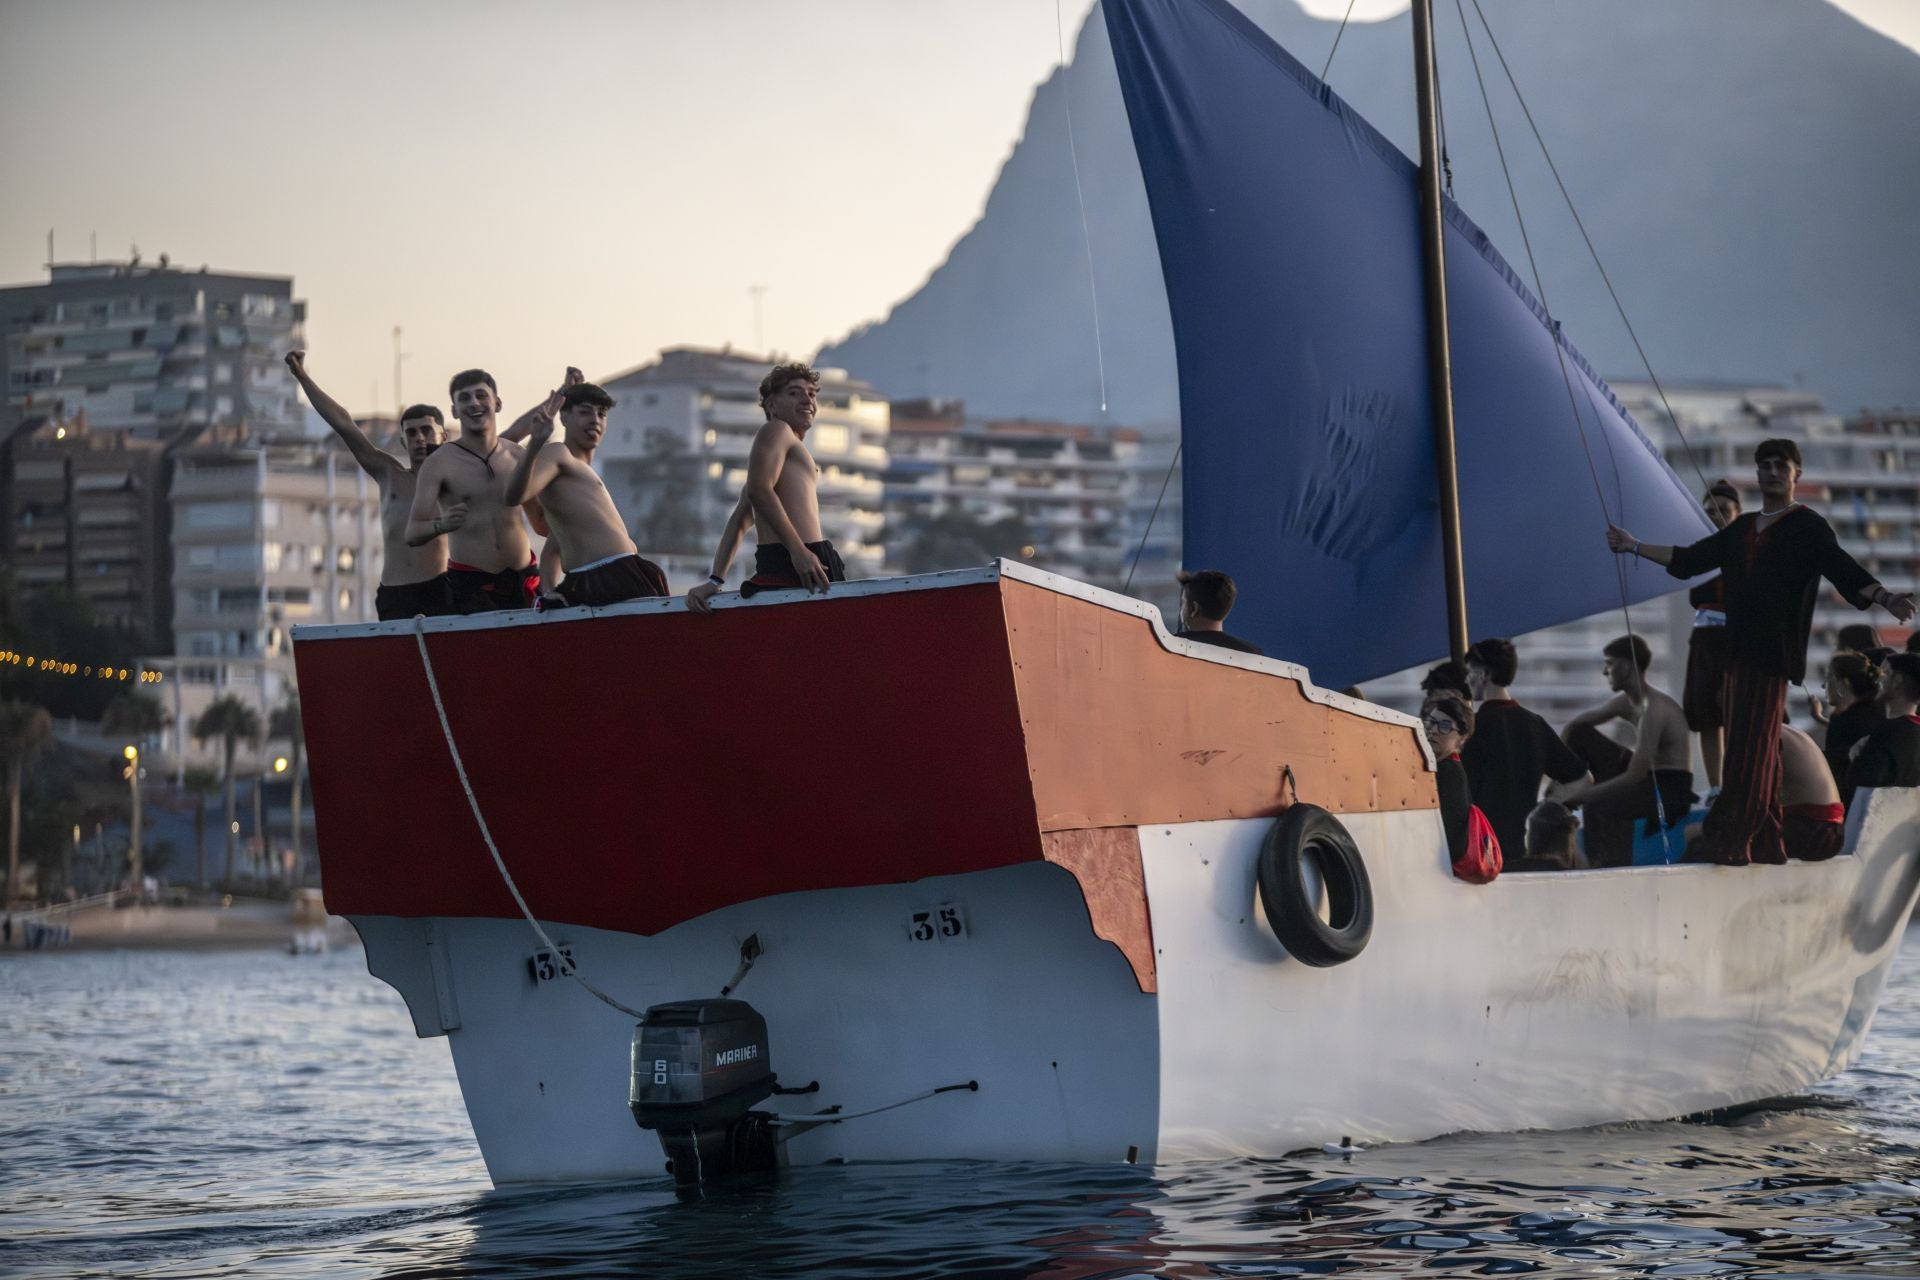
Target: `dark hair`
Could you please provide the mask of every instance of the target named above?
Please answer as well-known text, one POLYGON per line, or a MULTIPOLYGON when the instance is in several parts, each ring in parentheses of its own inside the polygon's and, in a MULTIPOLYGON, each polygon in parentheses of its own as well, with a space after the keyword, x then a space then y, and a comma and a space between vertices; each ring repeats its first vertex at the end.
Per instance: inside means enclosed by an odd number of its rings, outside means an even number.
POLYGON ((1517 673, 1517 655, 1514 645, 1508 639, 1495 637, 1481 640, 1468 649, 1466 657, 1468 665, 1477 665, 1487 672, 1488 677, 1495 686, 1504 687, 1512 683, 1517 673))
POLYGON ((1840 627, 1836 639, 1836 648, 1863 654, 1867 654, 1881 647, 1881 641, 1874 627, 1869 624, 1855 623, 1840 627))
POLYGON ((1467 674, 1462 664, 1449 659, 1433 666, 1422 679, 1420 686, 1423 693, 1433 695, 1451 692, 1464 698, 1468 696, 1467 683, 1467 674))
POLYGON ((1843 650, 1833 655, 1828 664, 1828 675, 1841 682, 1858 698, 1873 699, 1879 694, 1882 672, 1869 658, 1858 652, 1843 650))
POLYGON ((1899 677, 1911 692, 1920 693, 1920 653, 1897 653, 1888 657, 1885 666, 1886 674, 1899 677))
POLYGON ((1224 621, 1235 603, 1237 591, 1233 578, 1220 570, 1186 571, 1182 570, 1176 575, 1196 612, 1209 621, 1224 621))
POLYGON ((1771 459, 1783 459, 1789 462, 1798 470, 1804 470, 1801 452, 1796 442, 1788 438, 1773 438, 1762 441, 1754 450, 1754 460, 1756 464, 1771 459))
POLYGON ((497 398, 499 394, 496 381, 491 374, 482 369, 474 368, 457 373, 450 381, 449 388, 450 399, 464 388, 482 383, 491 388, 497 398))
POLYGON ((1430 711, 1440 711, 1452 719, 1459 728, 1463 741, 1471 737, 1474 729, 1475 717, 1465 694, 1447 691, 1432 694, 1423 702, 1420 715, 1423 722, 1430 711))
POLYGON ((1917 628, 1909 634, 1903 650, 1910 654, 1920 654, 1920 628, 1917 628))
POLYGON ((796 381, 804 381, 812 384, 817 388, 821 381, 819 374, 808 364, 800 362, 778 364, 764 377, 759 386, 759 402, 763 406, 775 395, 796 381))
POLYGON ((1563 852, 1579 827, 1579 821, 1565 805, 1556 801, 1546 800, 1535 806, 1527 816, 1525 838, 1525 855, 1530 858, 1541 856, 1545 852, 1563 852))
POLYGON ((1732 502, 1737 509, 1742 505, 1738 489, 1730 480, 1723 478, 1714 481, 1709 485, 1702 501, 1717 498, 1721 498, 1732 502))
POLYGON ((570 409, 581 402, 610 409, 617 403, 603 388, 596 384, 584 382, 567 387, 563 394, 562 404, 563 410, 570 409))
POLYGON ((1644 674, 1652 662, 1650 649, 1644 639, 1637 635, 1626 635, 1616 639, 1604 647, 1603 656, 1610 658, 1631 657, 1640 673, 1644 674))
POLYGON ((411 419, 423 417, 431 417, 439 426, 445 426, 445 421, 440 409, 432 405, 422 403, 410 406, 403 410, 400 416, 400 420, 402 424, 411 419))

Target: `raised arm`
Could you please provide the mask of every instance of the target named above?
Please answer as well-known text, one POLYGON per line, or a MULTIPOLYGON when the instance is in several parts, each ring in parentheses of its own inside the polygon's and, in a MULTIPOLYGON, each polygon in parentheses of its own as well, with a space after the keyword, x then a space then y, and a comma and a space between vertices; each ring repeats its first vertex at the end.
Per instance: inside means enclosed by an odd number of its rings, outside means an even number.
POLYGON ((437 464, 439 459, 430 457, 422 467, 416 486, 415 496, 404 537, 409 546, 423 546, 440 536, 463 525, 468 515, 465 502, 454 503, 443 512, 437 509, 442 488, 441 469, 437 464))
POLYGON ((701 613, 712 613, 708 600, 721 589, 753 516, 753 508, 745 490, 727 517, 713 560, 709 578, 691 589, 686 598, 689 610, 701 613))
POLYGON ((533 415, 535 426, 508 481, 504 499, 506 506, 519 506, 537 496, 552 480, 558 471, 558 463, 547 448, 554 431, 554 420, 543 404, 533 415))
POLYGON ((400 465, 397 459, 374 445, 348 412, 317 385, 304 367, 305 350, 292 350, 285 357, 286 365, 307 396, 309 402, 323 420, 341 439, 362 469, 378 480, 400 465))
POLYGON ((576 367, 569 366, 560 387, 550 393, 548 397, 522 414, 500 435, 501 439, 516 442, 531 435, 543 413, 550 419, 559 411, 565 391, 572 386, 585 381, 583 372, 576 367))

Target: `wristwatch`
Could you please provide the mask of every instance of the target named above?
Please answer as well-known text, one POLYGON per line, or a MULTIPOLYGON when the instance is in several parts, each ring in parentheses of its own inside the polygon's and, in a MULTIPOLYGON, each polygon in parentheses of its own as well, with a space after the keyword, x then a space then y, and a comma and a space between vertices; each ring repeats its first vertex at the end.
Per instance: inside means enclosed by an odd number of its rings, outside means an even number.
POLYGON ((723 588, 725 584, 725 579, 721 575, 711 574, 707 577, 707 582, 716 588, 723 588))

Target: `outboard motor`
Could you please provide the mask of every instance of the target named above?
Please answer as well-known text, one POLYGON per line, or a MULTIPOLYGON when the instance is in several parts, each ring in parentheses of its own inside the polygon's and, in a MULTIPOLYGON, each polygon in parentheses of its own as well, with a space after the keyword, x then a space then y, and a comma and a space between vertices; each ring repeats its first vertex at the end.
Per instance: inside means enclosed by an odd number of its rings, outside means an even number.
POLYGON ((711 1178, 735 1173, 775 1171, 779 1153, 770 1116, 749 1110, 776 1090, 764 1018, 745 1001, 717 998, 652 1005, 634 1032, 631 1062, 630 1108, 640 1128, 656 1130, 678 1186, 691 1189, 711 1178))

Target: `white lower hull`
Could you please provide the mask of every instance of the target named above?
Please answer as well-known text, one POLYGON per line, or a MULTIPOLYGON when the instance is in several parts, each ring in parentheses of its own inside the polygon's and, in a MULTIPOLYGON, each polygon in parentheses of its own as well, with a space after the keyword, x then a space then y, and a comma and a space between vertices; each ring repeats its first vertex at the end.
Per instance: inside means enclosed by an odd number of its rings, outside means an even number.
MULTIPOLYGON (((793 894, 727 907, 652 937, 549 925, 590 979, 631 1006, 720 994, 750 933, 766 951, 736 993, 767 1016, 773 1066, 787 1086, 819 1080, 819 1093, 771 1101, 787 1112, 878 1106, 948 1083, 978 1080, 980 1087, 802 1134, 788 1145, 792 1163, 929 1158, 1164 1161, 1232 1155, 1274 1155, 1330 1140, 1413 1141, 1460 1129, 1506 1130, 1668 1117, 1792 1091, 1845 1069, 1865 1036, 1920 877, 1920 791, 1882 791, 1852 816, 1848 855, 1825 863, 1739 869, 1681 866, 1506 877, 1483 887, 1449 876, 1435 811, 1344 816, 1368 864, 1376 901, 1372 941, 1357 959, 1325 970, 1291 959, 1267 927, 1252 886, 1265 820, 1204 822, 1139 830, 1159 990, 1143 994, 1123 954, 1093 934, 1077 881, 1049 862, 909 884, 793 894), (964 937, 915 941, 909 918, 945 903, 960 909, 964 937)), ((656 1137, 637 1128, 626 1108, 631 1021, 568 981, 533 982, 526 962, 538 944, 523 921, 357 917, 372 971, 404 994, 421 1035, 447 1034, 476 1135, 496 1183, 654 1176, 665 1163, 656 1137)))

